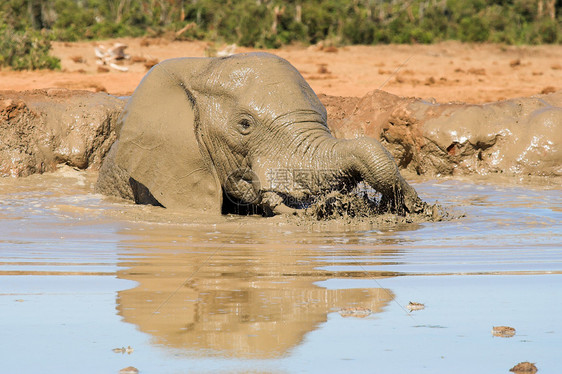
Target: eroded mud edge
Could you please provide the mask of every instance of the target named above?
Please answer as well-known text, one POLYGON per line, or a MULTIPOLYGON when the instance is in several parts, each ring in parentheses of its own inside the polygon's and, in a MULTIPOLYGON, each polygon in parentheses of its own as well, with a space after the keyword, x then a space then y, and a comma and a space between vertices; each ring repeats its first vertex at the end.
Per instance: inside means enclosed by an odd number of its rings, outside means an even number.
MULTIPOLYGON (((403 98, 376 89, 362 98, 350 98, 319 95, 328 112, 330 128, 335 137, 352 138, 359 136, 369 136, 380 140, 393 155, 401 169, 417 175, 435 176, 485 175, 562 176, 562 92, 479 105, 456 103, 441 104, 416 98, 403 98)), ((63 164, 82 169, 98 169, 117 136, 117 124, 127 98, 118 98, 102 93, 61 89, 18 91, 0 91, 0 176, 19 177, 56 170, 57 165, 63 164)))

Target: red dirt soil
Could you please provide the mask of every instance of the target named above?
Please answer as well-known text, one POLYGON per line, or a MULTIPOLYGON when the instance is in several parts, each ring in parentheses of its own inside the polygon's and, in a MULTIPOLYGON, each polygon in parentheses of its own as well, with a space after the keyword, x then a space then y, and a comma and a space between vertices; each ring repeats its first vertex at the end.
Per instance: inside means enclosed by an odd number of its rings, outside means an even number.
MULTIPOLYGON (((287 59, 300 71, 317 94, 361 97, 376 88, 398 95, 434 99, 443 103, 454 101, 473 103, 483 103, 562 90, 562 46, 509 46, 485 44, 464 44, 456 42, 445 42, 433 45, 402 45, 356 46, 333 48, 291 46, 269 51, 287 59)), ((101 42, 53 43, 52 54, 60 58, 62 63, 62 71, 28 71, 18 72, 7 69, 0 71, 0 90, 27 90, 53 87, 107 92, 116 95, 130 95, 153 62, 175 57, 203 57, 211 44, 204 42, 182 42, 163 39, 116 39, 101 42), (126 51, 132 58, 123 64, 130 70, 123 73, 105 66, 99 70, 94 53, 95 44, 110 46, 117 41, 128 45, 126 51)), ((237 48, 236 53, 253 51, 247 48, 237 48)), ((216 46, 217 51, 225 46, 216 46)))

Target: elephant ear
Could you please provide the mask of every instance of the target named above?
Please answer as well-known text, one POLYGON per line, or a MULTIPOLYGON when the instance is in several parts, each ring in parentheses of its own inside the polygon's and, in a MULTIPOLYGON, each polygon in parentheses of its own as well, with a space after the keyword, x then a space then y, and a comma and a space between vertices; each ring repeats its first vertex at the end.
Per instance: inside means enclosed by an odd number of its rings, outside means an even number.
POLYGON ((175 209, 202 210, 220 213, 222 202, 222 190, 215 171, 198 138, 197 113, 197 101, 189 86, 190 78, 207 65, 205 59, 184 58, 165 61, 153 68, 144 78, 133 94, 123 112, 119 137, 119 144, 116 161, 118 165, 125 169, 133 179, 147 187, 154 198, 166 208, 175 209))

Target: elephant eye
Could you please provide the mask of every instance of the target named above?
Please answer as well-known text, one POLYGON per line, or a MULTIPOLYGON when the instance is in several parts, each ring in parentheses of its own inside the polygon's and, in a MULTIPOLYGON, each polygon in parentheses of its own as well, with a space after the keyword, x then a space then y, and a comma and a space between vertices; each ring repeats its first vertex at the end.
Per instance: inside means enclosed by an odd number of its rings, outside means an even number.
POLYGON ((240 132, 245 135, 249 133, 250 131, 251 123, 249 119, 243 118, 245 119, 240 120, 238 124, 240 132))

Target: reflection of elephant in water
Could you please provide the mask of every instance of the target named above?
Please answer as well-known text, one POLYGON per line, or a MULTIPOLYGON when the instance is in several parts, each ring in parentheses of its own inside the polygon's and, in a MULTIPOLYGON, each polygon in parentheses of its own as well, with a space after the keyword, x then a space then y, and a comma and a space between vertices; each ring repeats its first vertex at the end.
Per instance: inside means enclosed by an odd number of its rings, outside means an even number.
MULTIPOLYGON (((118 278, 135 281, 136 287, 118 292, 117 309, 125 322, 133 324, 141 331, 149 334, 155 344, 205 355, 217 354, 238 357, 270 358, 282 356, 302 343, 305 336, 327 322, 329 313, 339 313, 343 316, 362 317, 367 315, 348 313, 354 310, 375 314, 382 312, 394 298, 392 290, 379 288, 372 279, 381 277, 381 272, 349 271, 348 248, 343 246, 332 248, 333 259, 326 259, 326 248, 319 248, 326 240, 323 236, 307 235, 306 245, 300 244, 296 236, 285 237, 276 226, 246 227, 244 236, 250 245, 240 243, 230 244, 238 228, 218 227, 220 232, 211 243, 202 225, 192 228, 158 225, 148 230, 126 230, 127 240, 119 245, 128 253, 117 274, 118 278), (346 288, 347 283, 338 283, 343 279, 367 280, 374 288, 346 288), (322 282, 332 280, 330 288, 325 288, 322 282), (341 264, 346 266, 344 271, 336 270, 341 264), (327 265, 335 266, 336 269, 322 269, 327 265), (171 242, 170 237, 178 239, 171 242)), ((363 250, 350 238, 355 260, 370 266, 384 266, 372 256, 393 253, 392 247, 382 243, 383 252, 366 245, 363 250)), ((391 271, 384 271, 385 276, 393 275, 391 271)))
MULTIPOLYGON (((280 356, 302 343, 305 335, 317 329, 328 320, 328 313, 338 312, 344 317, 354 317, 361 318, 371 313, 380 313, 395 295, 390 291, 379 288, 358 288, 329 290, 312 284, 313 280, 290 283, 284 280, 270 281, 258 280, 259 286, 240 285, 240 281, 234 280, 242 289, 232 290, 229 284, 212 279, 194 279, 198 286, 184 286, 155 313, 156 308, 163 304, 173 291, 171 284, 176 288, 184 279, 173 277, 163 280, 142 268, 145 272, 141 275, 133 273, 140 268, 135 266, 131 271, 123 271, 118 274, 120 278, 138 281, 139 287, 119 292, 117 310, 126 322, 136 325, 140 331, 151 334, 157 344, 180 349, 195 350, 209 353, 213 351, 224 352, 232 356, 262 358, 280 356), (366 310, 365 314, 359 313, 366 310)), ((177 253, 170 262, 177 261, 177 253)))
POLYGON ((350 188, 363 181, 382 194, 383 201, 401 212, 419 211, 425 206, 413 188, 404 180, 391 156, 374 138, 361 138, 350 140, 335 139, 328 131, 326 110, 300 74, 284 59, 265 53, 250 53, 224 58, 185 58, 168 60, 154 67, 137 88, 124 111, 119 137, 100 172, 97 191, 134 198, 136 202, 159 204, 169 208, 209 210, 220 213, 223 200, 254 204, 271 213, 288 212, 306 205, 315 194, 325 191, 350 188))

